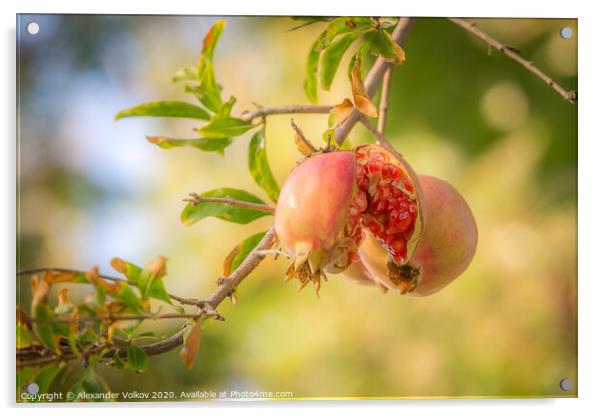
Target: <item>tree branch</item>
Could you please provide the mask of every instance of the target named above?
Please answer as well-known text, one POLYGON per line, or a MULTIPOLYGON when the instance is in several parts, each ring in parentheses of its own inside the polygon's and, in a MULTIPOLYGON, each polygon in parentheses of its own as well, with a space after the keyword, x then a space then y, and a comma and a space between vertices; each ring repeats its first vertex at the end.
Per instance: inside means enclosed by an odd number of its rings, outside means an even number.
POLYGON ((382 133, 375 127, 367 116, 361 114, 359 120, 370 132, 375 138, 376 143, 382 146, 395 153, 397 152, 382 133))
POLYGON ((384 134, 385 130, 387 114, 388 113, 389 99, 393 69, 393 67, 389 67, 384 74, 382 84, 380 102, 378 112, 378 124, 377 129, 379 133, 384 134))
MULTIPOLYGON (((378 86, 383 79, 385 72, 394 65, 379 57, 368 73, 365 80, 365 88, 369 96, 374 96, 378 86)), ((403 17, 399 20, 391 36, 398 44, 403 45, 414 23, 415 18, 403 17)), ((355 108, 351 115, 335 132, 336 143, 340 144, 344 141, 353 127, 360 119, 360 111, 355 108)))
POLYGON ((260 118, 271 115, 294 114, 302 113, 309 114, 318 114, 327 113, 332 109, 333 105, 282 105, 284 106, 264 107, 260 107, 257 111, 249 112, 245 112, 241 115, 241 119, 249 122, 257 118, 260 118))
POLYGON ((472 23, 460 18, 447 18, 452 22, 471 33, 513 60, 517 62, 526 69, 538 77, 566 100, 572 103, 577 102, 577 91, 567 91, 556 82, 552 78, 535 66, 532 62, 525 59, 514 49, 503 44, 482 31, 476 27, 476 23, 472 23))
MULTIPOLYGON (((218 288, 205 300, 189 299, 169 294, 171 298, 183 304, 198 306, 200 310, 198 314, 190 315, 197 319, 203 316, 213 316, 219 319, 219 315, 215 310, 223 300, 233 293, 238 286, 257 266, 265 257, 267 252, 277 241, 275 230, 271 227, 263 238, 242 263, 227 277, 218 280, 218 288)), ((183 329, 163 340, 146 345, 140 346, 148 355, 155 355, 167 352, 183 344, 183 340, 183 329)), ((63 354, 44 357, 40 356, 26 360, 17 360, 17 367, 44 365, 55 362, 63 362, 81 358, 73 353, 66 352, 63 354)), ((61 272, 80 272, 79 270, 60 268, 36 268, 17 270, 17 276, 31 274, 51 270, 61 272)), ((127 350, 129 344, 122 340, 114 338, 116 346, 114 352, 122 353, 127 350)), ((176 318, 180 317, 185 318, 189 315, 171 314, 165 314, 156 316, 150 315, 147 319, 156 319, 160 317, 176 318)), ((108 280, 130 283, 124 279, 102 275, 98 277, 108 280)), ((92 348, 101 351, 109 345, 103 344, 92 348)), ((123 319, 131 319, 142 318, 136 316, 130 316, 123 319)), ((116 316, 109 319, 115 320, 116 316)))
POLYGON ((275 210, 274 207, 263 204, 249 202, 231 198, 223 197, 225 198, 202 197, 196 193, 190 193, 188 197, 183 199, 183 201, 190 202, 194 205, 197 205, 204 202, 217 203, 223 203, 234 206, 238 206, 255 210, 269 213, 273 214, 275 210))

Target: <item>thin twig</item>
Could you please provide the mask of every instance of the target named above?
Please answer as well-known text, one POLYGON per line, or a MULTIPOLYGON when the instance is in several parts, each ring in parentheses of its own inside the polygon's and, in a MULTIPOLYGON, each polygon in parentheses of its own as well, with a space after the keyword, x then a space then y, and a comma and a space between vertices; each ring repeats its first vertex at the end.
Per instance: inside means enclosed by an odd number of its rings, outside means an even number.
POLYGON ((269 213, 273 214, 275 209, 273 207, 263 204, 244 201, 232 198, 224 197, 216 198, 218 197, 202 197, 196 193, 190 193, 188 197, 182 200, 186 202, 191 202, 193 206, 202 203, 223 203, 234 206, 238 206, 255 210, 269 213))
POLYGON ((150 314, 142 315, 125 315, 103 316, 83 316, 63 318, 47 319, 39 319, 31 318, 31 321, 35 323, 58 323, 81 322, 92 322, 105 321, 110 322, 132 320, 146 320, 175 319, 197 319, 204 315, 202 312, 201 313, 191 314, 167 313, 154 315, 150 314))
POLYGON ((281 105, 283 106, 265 107, 260 107, 257 111, 243 113, 240 118, 246 121, 252 121, 257 118, 262 118, 270 115, 295 114, 301 113, 310 114, 320 114, 327 113, 332 109, 333 105, 281 105))
MULTIPOLYGON (((370 97, 374 96, 378 86, 382 80, 385 73, 393 64, 384 60, 383 58, 379 57, 368 73, 365 79, 365 87, 366 91, 370 97)), ((416 18, 402 17, 399 20, 392 34, 392 38, 400 45, 403 45, 416 18)), ((353 127, 360 119, 360 111, 355 108, 350 117, 336 129, 335 133, 336 143, 341 144, 345 139, 353 127)))
POLYGON ((573 103, 577 101, 577 91, 567 91, 549 76, 531 62, 525 59, 514 49, 501 43, 476 27, 476 23, 470 22, 460 18, 449 18, 449 20, 476 36, 488 44, 513 60, 517 62, 529 71, 541 79, 566 100, 573 103))
POLYGON ((386 121, 389 105, 389 99, 393 69, 393 67, 390 67, 385 71, 382 83, 380 101, 378 113, 378 123, 377 130, 383 135, 385 131, 386 121))
POLYGON ((359 120, 370 132, 375 138, 376 143, 396 153, 395 149, 393 147, 383 134, 374 126, 368 117, 362 114, 359 119, 359 120))
MULTIPOLYGON (((215 310, 221 302, 233 292, 245 277, 249 275, 266 256, 262 252, 271 248, 275 243, 277 238, 273 227, 268 230, 263 238, 255 248, 230 276, 221 279, 218 287, 207 300, 188 299, 173 295, 168 295, 173 299, 183 304, 198 306, 202 310, 195 317, 205 315, 212 316, 219 315, 215 310)), ((183 329, 166 339, 140 347, 149 355, 156 355, 167 352, 183 344, 183 329)), ((79 359, 77 355, 68 353, 58 356, 43 357, 27 360, 18 360, 17 367, 32 366, 38 366, 56 362, 62 362, 79 359)), ((79 270, 60 268, 36 268, 17 270, 17 276, 26 275, 51 270, 59 272, 67 272, 80 273, 79 270)), ((99 275, 102 279, 130 283, 125 280, 109 276, 99 275)), ((127 348, 115 339, 117 346, 116 351, 121 354, 127 348)), ((101 352, 106 345, 96 347, 101 352)))

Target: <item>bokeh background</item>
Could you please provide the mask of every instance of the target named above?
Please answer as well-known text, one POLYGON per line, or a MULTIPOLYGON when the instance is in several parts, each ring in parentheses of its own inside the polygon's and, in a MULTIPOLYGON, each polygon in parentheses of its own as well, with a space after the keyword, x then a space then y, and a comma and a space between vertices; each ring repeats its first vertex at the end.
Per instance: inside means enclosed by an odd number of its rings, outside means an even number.
MULTIPOLYGON (((394 71, 387 135, 417 171, 445 177, 465 195, 476 215, 480 237, 476 258, 464 275, 446 289, 428 298, 402 297, 333 277, 323 286, 319 301, 310 288, 297 294, 294 283, 281 283, 287 260, 266 261, 239 287, 237 305, 226 302, 219 309, 228 321, 206 324, 198 359, 192 371, 185 368, 176 351, 152 358, 147 374, 103 368, 99 372, 114 391, 150 391, 235 390, 292 391, 295 397, 541 396, 575 396, 577 371, 576 284, 577 106, 566 102, 534 75, 445 19, 425 18, 418 20, 405 46, 407 62, 394 71), (573 390, 561 392, 558 382, 566 376, 573 381, 573 390)), ((223 157, 189 148, 163 150, 145 141, 146 134, 193 138, 194 121, 135 119, 112 121, 118 110, 146 101, 165 99, 195 100, 169 81, 176 70, 196 63, 202 37, 217 17, 156 16, 20 15, 18 29, 19 132, 18 145, 18 267, 57 266, 87 269, 96 264, 103 273, 112 274, 108 261, 115 255, 141 265, 161 254, 170 257, 166 288, 173 293, 201 298, 212 292, 226 254, 241 240, 270 226, 270 217, 242 226, 210 218, 188 228, 179 223, 185 195, 229 185, 266 197, 247 173, 246 153, 250 134, 236 138, 223 157), (24 29, 31 20, 40 24, 40 32, 32 37, 24 29)), ((303 92, 304 62, 311 42, 321 29, 319 24, 295 31, 287 30, 299 23, 283 17, 225 17, 228 24, 215 54, 216 73, 225 97, 237 96, 234 114, 254 108, 253 101, 265 106, 307 102, 303 92)), ((577 20, 479 19, 479 27, 520 51, 568 89, 577 88, 577 20), (564 39, 558 34, 565 25, 573 29, 573 38, 564 39)), ((293 146, 288 116, 273 116, 267 126, 268 154, 275 175, 280 185, 299 157, 293 146)), ((316 142, 327 125, 326 115, 297 115, 295 120, 316 142)), ((319 92, 322 103, 335 103, 350 95, 346 77, 341 69, 330 92, 319 92)), ((66 390, 82 370, 78 364, 70 366, 54 384, 54 390, 66 390)), ((160 322, 144 326, 163 334, 172 334, 182 322, 160 322)), ((17 300, 27 306, 30 284, 25 278, 17 284, 17 300)), ((351 135, 353 144, 368 141, 371 137, 358 125, 351 135)))

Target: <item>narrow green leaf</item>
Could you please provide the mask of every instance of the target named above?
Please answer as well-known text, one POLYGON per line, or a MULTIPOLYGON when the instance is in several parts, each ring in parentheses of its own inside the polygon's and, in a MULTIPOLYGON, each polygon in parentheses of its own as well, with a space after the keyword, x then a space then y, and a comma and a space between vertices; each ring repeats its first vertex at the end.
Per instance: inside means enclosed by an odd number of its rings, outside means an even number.
MULTIPOLYGON (((51 323, 36 322, 33 325, 34 332, 37 338, 45 345, 52 350, 56 350, 57 347, 53 332, 51 323)), ((35 306, 34 305, 32 313, 33 318, 39 321, 43 321, 52 319, 53 315, 51 311, 47 305, 43 304, 39 304, 35 306)))
POLYGON ((214 118, 208 123, 202 127, 196 130, 200 135, 206 138, 220 138, 238 136, 243 134, 255 126, 247 121, 235 118, 228 117, 226 118, 214 118))
POLYGON ((122 369, 126 367, 127 365, 121 357, 119 351, 116 351, 114 355, 113 354, 114 362, 114 367, 118 369, 122 369))
POLYGON ((206 120, 210 119, 209 113, 200 107, 185 102, 175 101, 155 101, 141 104, 137 106, 122 110, 115 116, 115 120, 117 120, 128 117, 138 117, 142 116, 157 117, 169 117, 188 118, 206 120))
MULTIPOLYGON (((256 219, 270 214, 266 212, 253 209, 252 208, 242 207, 220 202, 203 202, 196 205, 188 202, 181 214, 181 220, 186 225, 191 225, 204 218, 211 216, 219 218, 224 220, 241 224, 246 224, 256 219)), ((228 198, 265 205, 264 201, 246 191, 232 188, 221 188, 202 193, 200 196, 210 198, 228 198)))
POLYGON ((213 64, 207 60, 199 71, 198 80, 199 80, 197 85, 187 85, 185 88, 185 92, 193 93, 201 103, 208 109, 213 112, 217 112, 222 105, 220 88, 216 80, 213 68, 213 64))
POLYGON ((149 331, 147 332, 146 332, 139 334, 136 335, 136 338, 146 337, 153 338, 158 338, 158 336, 155 332, 149 331))
POLYGON ((253 137, 250 142, 248 153, 248 163, 250 172, 255 181, 261 188, 265 190, 269 198, 275 202, 278 200, 280 189, 273 175, 269 165, 266 149, 265 129, 261 128, 253 137))
POLYGON ((159 136, 160 137, 147 137, 147 140, 152 143, 163 149, 170 149, 180 147, 193 147, 203 151, 212 152, 216 152, 223 156, 225 148, 229 146, 232 142, 232 138, 211 138, 189 139, 178 139, 159 136))
POLYGON ((148 355, 139 347, 135 345, 130 345, 127 352, 127 364, 128 368, 138 372, 143 372, 147 370, 148 366, 148 355))
POLYGON ((321 55, 319 68, 320 86, 325 90, 329 90, 332 84, 335 75, 344 54, 351 45, 358 37, 362 33, 354 32, 342 36, 327 47, 321 55))
POLYGON ((329 17, 319 16, 292 16, 291 19, 300 21, 304 22, 292 28, 287 30, 287 32, 290 32, 295 31, 302 28, 319 22, 324 22, 330 20, 330 18, 329 17))
POLYGON ((236 246, 227 257, 224 266, 224 275, 229 276, 232 271, 236 270, 249 254, 257 245, 262 239, 265 236, 266 232, 260 232, 249 237, 236 246))
POLYGON ((232 108, 236 102, 236 98, 232 95, 229 100, 223 103, 216 115, 217 118, 226 118, 230 117, 232 108))
POLYGON ((65 366, 61 365, 50 365, 43 368, 36 375, 33 381, 38 385, 39 389, 38 393, 47 393, 53 381, 65 366))
POLYGON ((317 90, 318 67, 320 52, 318 48, 321 43, 323 38, 326 34, 326 32, 322 32, 320 36, 316 39, 312 45, 306 61, 306 77, 304 83, 304 87, 307 98, 314 103, 318 103, 317 90))
POLYGON ((353 55, 349 63, 347 74, 350 81, 352 77, 351 75, 353 68, 359 60, 361 78, 363 79, 364 77, 363 63, 365 62, 365 58, 370 48, 370 42, 364 42, 360 47, 357 52, 353 55))
POLYGON ((202 57, 210 61, 213 59, 213 54, 216 46, 222 34, 226 24, 225 20, 219 20, 214 23, 210 29, 206 34, 203 40, 202 57))

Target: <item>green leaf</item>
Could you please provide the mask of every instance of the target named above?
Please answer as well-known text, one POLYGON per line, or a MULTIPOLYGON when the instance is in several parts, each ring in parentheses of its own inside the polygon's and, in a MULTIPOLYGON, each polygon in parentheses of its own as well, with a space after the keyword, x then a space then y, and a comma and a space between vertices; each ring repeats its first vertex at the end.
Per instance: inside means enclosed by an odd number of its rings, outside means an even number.
POLYGON ((130 345, 127 352, 127 364, 128 368, 138 372, 143 372, 147 370, 148 366, 148 355, 139 347, 135 345, 130 345))
POLYGON ((214 23, 210 29, 206 34, 203 40, 203 45, 202 50, 201 57, 206 59, 210 61, 213 59, 213 54, 216 46, 222 34, 226 24, 225 20, 219 20, 214 23))
POLYGON ((312 45, 306 61, 306 77, 304 83, 304 87, 307 98, 314 103, 318 103, 317 92, 318 64, 319 63, 320 51, 318 48, 321 43, 323 38, 326 34, 326 32, 322 32, 322 34, 316 39, 312 45))
POLYGON ((405 59, 405 54, 402 48, 395 42, 387 31, 376 31, 368 36, 368 41, 370 45, 370 52, 374 55, 381 56, 388 61, 397 64, 403 63, 405 59))
MULTIPOLYGON (((188 202, 181 214, 181 220, 186 225, 191 225, 204 218, 211 216, 219 218, 224 220, 241 224, 246 224, 256 219, 270 214, 266 212, 257 210, 250 208, 231 205, 221 202, 202 202, 196 205, 188 202)), ((238 200, 260 204, 266 204, 261 199, 246 191, 232 188, 221 188, 202 193, 200 196, 210 198, 230 198, 238 200)))
POLYGON ((119 351, 116 351, 114 355, 113 354, 114 362, 114 367, 118 369, 122 369, 126 367, 127 365, 121 357, 119 351))
POLYGON ((214 72, 212 62, 207 61, 199 71, 199 81, 198 85, 187 85, 185 88, 185 92, 194 94, 197 98, 206 108, 215 113, 219 110, 222 104, 220 89, 217 83, 214 72))
POLYGON ((140 302, 138 297, 126 282, 120 282, 120 289, 114 294, 114 298, 118 300, 125 305, 130 308, 133 312, 138 313, 144 313, 144 310, 140 302))
MULTIPOLYGON (((53 350, 56 350, 57 347, 52 328, 52 323, 47 323, 37 322, 33 324, 34 332, 36 336, 44 345, 53 350)), ((32 315, 35 320, 42 321, 49 320, 53 318, 53 314, 47 305, 43 304, 39 304, 33 307, 32 315)))
POLYGON ((232 142, 232 138, 216 138, 208 139, 210 138, 192 139, 177 139, 159 136, 157 137, 147 137, 147 140, 152 143, 163 149, 170 149, 180 147, 193 147, 202 151, 215 152, 223 156, 225 148, 229 146, 232 142))
POLYGON ((157 117, 171 117, 188 118, 206 120, 210 120, 210 114, 200 107, 185 102, 175 101, 155 101, 141 104, 137 106, 122 110, 115 116, 115 120, 117 120, 128 117, 138 117, 142 116, 157 117))
POLYGON ((266 232, 260 232, 249 237, 236 246, 227 257, 224 263, 224 276, 230 276, 231 272, 237 269, 240 265, 247 257, 252 250, 257 246, 264 236, 265 236, 266 232))
MULTIPOLYGON (((109 391, 103 382, 93 369, 93 367, 88 367, 85 371, 81 379, 70 388, 69 392, 73 394, 73 395, 70 401, 79 401, 80 394, 85 393, 103 393, 109 391)), ((105 401, 103 398, 93 399, 92 401, 105 401)))
POLYGON ((206 138, 220 138, 238 136, 243 134, 255 126, 249 122, 235 118, 227 117, 225 118, 214 118, 208 123, 202 127, 196 130, 200 135, 206 138))
POLYGON ((44 367, 41 371, 37 373, 33 381, 38 385, 39 389, 38 393, 46 393, 54 380, 64 367, 63 365, 51 365, 44 367))
POLYGON ((217 118, 226 118, 230 117, 232 108, 236 102, 236 98, 232 95, 229 100, 227 102, 223 103, 216 115, 217 118))
POLYGON ((198 69, 195 67, 186 67, 179 70, 174 74, 172 78, 172 82, 189 81, 194 81, 198 80, 198 69))
MULTIPOLYGON (((143 269, 129 262, 120 259, 114 258, 111 262, 112 267, 119 272, 125 275, 129 282, 137 286, 139 286, 140 277, 143 269)), ((151 285, 149 295, 152 298, 159 299, 171 304, 171 299, 166 291, 162 279, 155 279, 151 285)))
POLYGON ((318 46, 318 49, 321 50, 329 46, 337 36, 355 32, 359 34, 375 29, 376 25, 372 18, 368 17, 338 17, 329 22, 318 46))
POLYGON ((22 367, 16 371, 16 388, 17 392, 21 391, 27 383, 29 383, 33 378, 38 368, 34 367, 22 367))
POLYGON ((361 33, 354 32, 342 36, 327 47, 323 52, 320 59, 319 74, 321 87, 325 90, 329 90, 333 81, 335 75, 344 54, 351 45, 358 37, 361 33))
POLYGON ((136 338, 146 337, 153 338, 158 338, 157 334, 155 332, 149 331, 147 332, 146 332, 139 334, 136 335, 136 338))
POLYGON ((18 322, 16 326, 16 348, 21 349, 29 347, 31 344, 31 335, 29 331, 28 327, 20 322, 18 322))
POLYGON ((166 290, 162 279, 155 279, 152 284, 150 289, 149 296, 152 298, 158 299, 170 304, 172 303, 172 301, 168 294, 166 290))
POLYGON ((269 164, 266 149, 265 129, 261 128, 253 137, 250 142, 248 153, 248 163, 251 174, 255 181, 261 188, 265 190, 271 200, 275 202, 278 200, 280 190, 278 185, 272 174, 269 164))
POLYGON ((360 47, 357 52, 353 55, 349 63, 348 68, 347 74, 349 79, 351 80, 352 76, 351 76, 353 68, 359 60, 361 78, 364 79, 364 74, 363 63, 365 62, 365 58, 370 48, 370 42, 364 42, 360 47))

